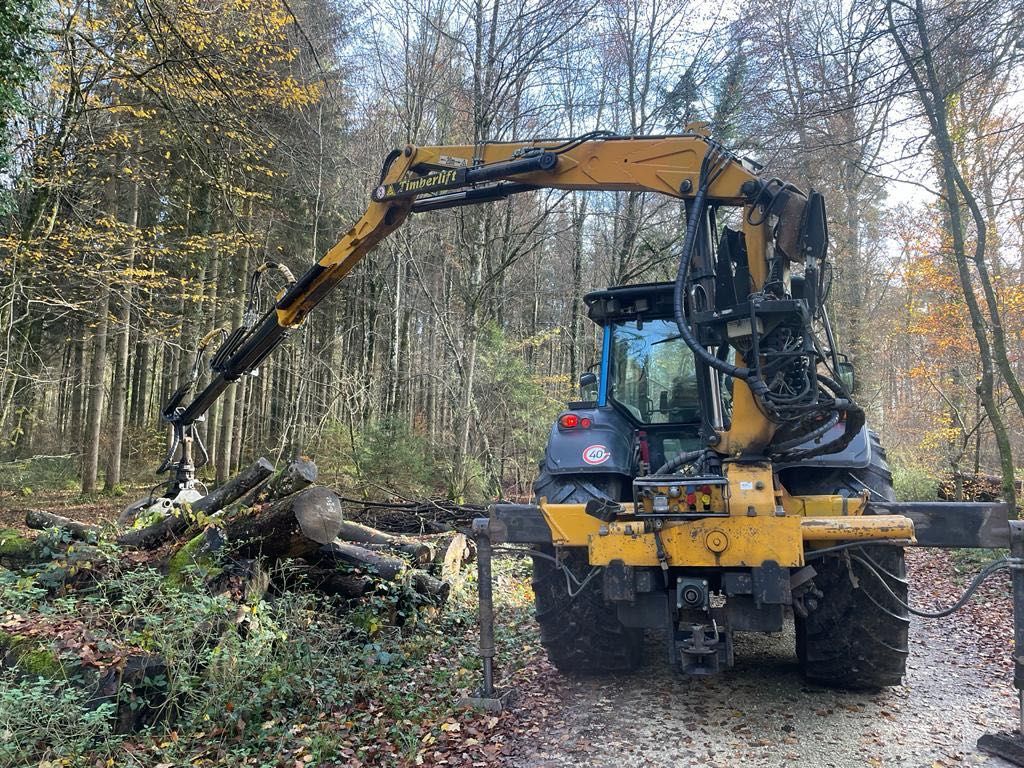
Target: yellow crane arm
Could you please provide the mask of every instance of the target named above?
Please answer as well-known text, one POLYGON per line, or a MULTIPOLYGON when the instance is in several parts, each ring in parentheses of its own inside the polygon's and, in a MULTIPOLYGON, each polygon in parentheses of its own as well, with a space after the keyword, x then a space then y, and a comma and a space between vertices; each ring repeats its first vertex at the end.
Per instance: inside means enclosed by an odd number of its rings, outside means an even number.
MULTIPOLYGON (((743 229, 753 293, 762 289, 771 269, 781 267, 788 273, 788 261, 799 259, 797 237, 808 199, 793 187, 759 178, 754 164, 729 153, 708 137, 694 133, 660 137, 624 137, 595 134, 577 139, 471 145, 405 147, 390 153, 365 213, 334 247, 279 295, 272 310, 232 335, 214 359, 215 378, 186 406, 173 401, 164 409, 165 418, 181 430, 200 418, 230 382, 255 369, 363 257, 406 220, 409 214, 491 201, 534 189, 654 192, 681 199, 694 199, 700 190, 702 170, 714 159, 716 175, 703 192, 713 204, 743 207, 743 229)), ((749 389, 740 381, 734 382, 732 428, 721 430, 716 450, 726 454, 769 442, 776 427, 761 413, 749 389)))

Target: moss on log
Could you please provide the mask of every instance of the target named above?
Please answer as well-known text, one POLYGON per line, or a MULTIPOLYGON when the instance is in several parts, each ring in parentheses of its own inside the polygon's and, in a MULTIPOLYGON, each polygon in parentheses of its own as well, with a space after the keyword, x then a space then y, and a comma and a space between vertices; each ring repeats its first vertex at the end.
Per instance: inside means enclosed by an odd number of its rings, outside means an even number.
POLYGON ((0 566, 15 570, 40 560, 41 556, 35 540, 22 535, 19 531, 3 527, 0 531, 0 566))
POLYGON ((66 677, 64 666, 55 653, 42 641, 32 637, 0 631, 0 667, 13 669, 26 676, 62 679, 66 677))

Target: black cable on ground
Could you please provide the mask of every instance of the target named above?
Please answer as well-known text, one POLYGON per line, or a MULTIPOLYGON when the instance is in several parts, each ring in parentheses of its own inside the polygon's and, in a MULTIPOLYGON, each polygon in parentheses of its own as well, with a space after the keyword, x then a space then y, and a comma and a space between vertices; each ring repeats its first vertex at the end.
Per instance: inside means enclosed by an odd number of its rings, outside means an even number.
POLYGON ((882 585, 891 597, 902 607, 915 616, 926 618, 941 618, 950 615, 965 605, 984 581, 996 571, 1024 565, 1019 558, 1004 558, 991 564, 977 574, 960 598, 952 606, 934 613, 914 608, 900 598, 892 589, 876 568, 867 560, 855 553, 850 553, 851 560, 855 561, 868 570, 882 585))

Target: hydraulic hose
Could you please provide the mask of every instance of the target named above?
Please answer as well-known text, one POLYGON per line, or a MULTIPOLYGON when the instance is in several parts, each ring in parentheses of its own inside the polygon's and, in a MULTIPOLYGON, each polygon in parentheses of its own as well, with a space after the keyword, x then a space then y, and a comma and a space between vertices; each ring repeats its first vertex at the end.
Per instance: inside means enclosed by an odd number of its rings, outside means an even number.
POLYGON ((764 401, 769 387, 758 378, 750 368, 735 366, 704 348, 693 334, 686 319, 686 286, 695 249, 700 217, 706 214, 708 203, 708 192, 712 183, 726 167, 727 155, 716 155, 715 160, 709 160, 716 147, 710 146, 700 171, 696 194, 690 207, 690 214, 686 221, 686 233, 683 239, 683 250, 676 276, 676 282, 672 297, 672 311, 679 333, 686 345, 699 360, 711 368, 733 378, 745 382, 758 400, 764 401))
POLYGON ((960 598, 947 608, 934 612, 924 611, 911 606, 897 595, 879 571, 882 570, 865 552, 863 556, 851 552, 850 556, 853 561, 857 562, 875 577, 897 604, 913 615, 925 618, 941 618, 950 615, 965 605, 984 581, 995 572, 1008 568, 1021 567, 1022 563, 1019 558, 1007 557, 992 563, 977 574, 960 598))
POLYGON ((665 463, 656 470, 655 474, 659 475, 672 473, 677 469, 704 456, 707 449, 698 449, 692 451, 680 453, 665 463))

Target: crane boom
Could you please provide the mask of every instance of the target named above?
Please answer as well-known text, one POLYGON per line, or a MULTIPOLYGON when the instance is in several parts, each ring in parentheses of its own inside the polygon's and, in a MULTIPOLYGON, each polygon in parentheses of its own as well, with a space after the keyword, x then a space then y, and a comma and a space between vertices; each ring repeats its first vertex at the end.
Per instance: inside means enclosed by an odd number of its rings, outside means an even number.
POLYGON ((288 285, 261 318, 249 311, 245 325, 231 333, 213 359, 214 378, 186 405, 187 387, 180 388, 164 409, 164 417, 174 428, 173 447, 160 470, 177 469, 171 490, 186 486, 195 478, 190 446, 197 438, 193 426, 233 381, 254 370, 371 250, 415 212, 426 212, 492 201, 535 189, 653 192, 684 200, 691 217, 684 246, 692 251, 693 281, 687 287, 697 286, 702 299, 690 295, 676 303, 689 305, 678 314, 719 311, 712 300, 715 270, 705 212, 708 205, 741 208, 743 238, 753 300, 730 328, 723 325, 718 334, 705 329, 698 341, 681 321, 680 332, 708 368, 734 376, 730 425, 719 419, 709 425, 708 444, 723 455, 764 448, 775 434, 779 421, 767 406, 768 385, 762 377, 746 377, 741 351, 737 366, 715 357, 714 346, 723 346, 748 323, 746 336, 757 339, 764 303, 790 297, 789 263, 804 260, 812 270, 824 259, 824 244, 809 244, 808 226, 817 220, 808 197, 791 185, 759 177, 756 165, 729 152, 707 136, 697 131, 683 135, 626 137, 597 133, 573 139, 475 145, 411 146, 390 153, 365 213, 318 262, 288 285))

